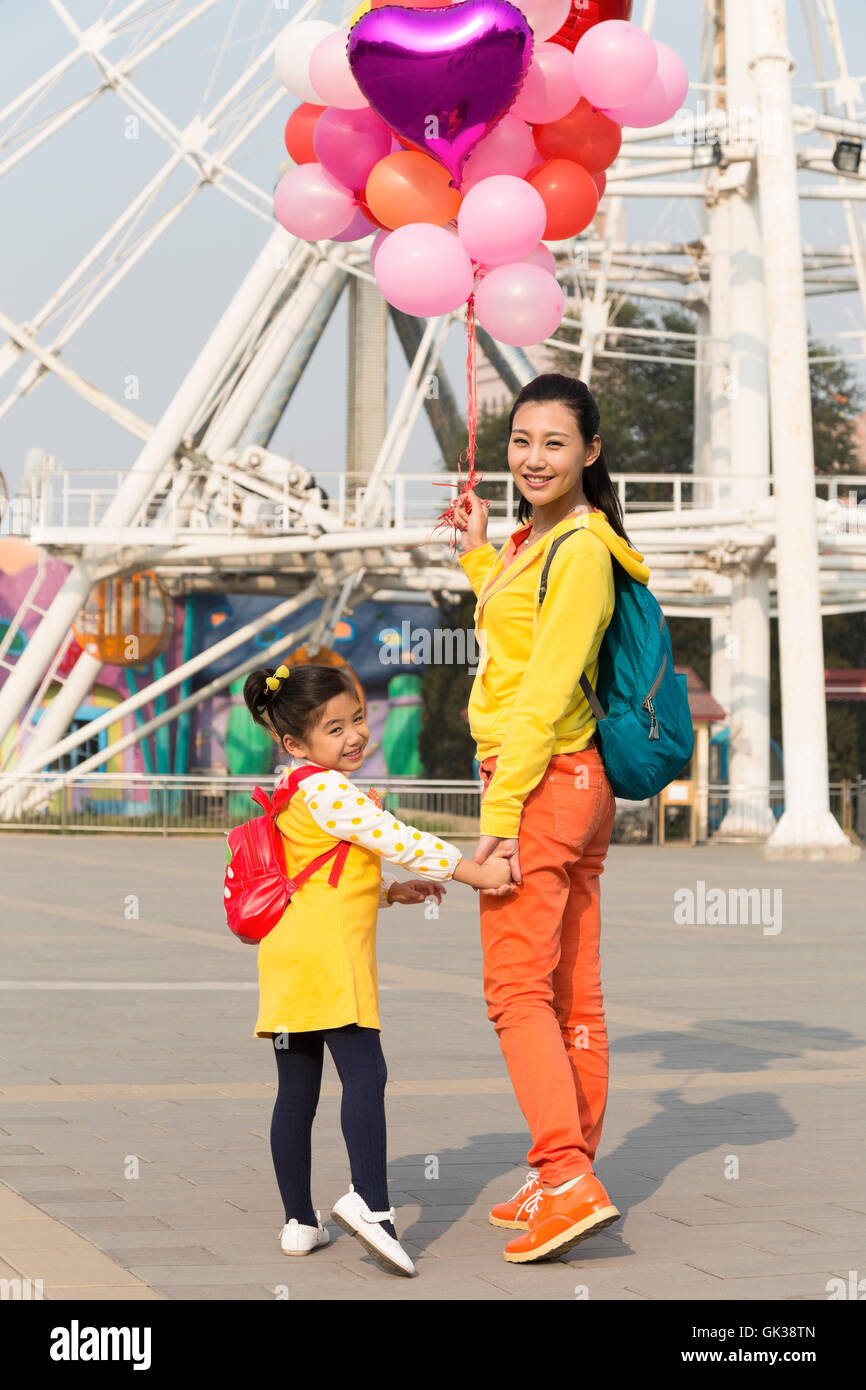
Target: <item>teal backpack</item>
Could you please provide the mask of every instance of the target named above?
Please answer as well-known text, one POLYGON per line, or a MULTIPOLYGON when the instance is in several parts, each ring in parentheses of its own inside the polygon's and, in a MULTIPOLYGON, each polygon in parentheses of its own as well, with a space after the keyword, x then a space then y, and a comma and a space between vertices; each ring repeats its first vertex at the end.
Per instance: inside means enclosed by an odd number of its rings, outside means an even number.
MULTIPOLYGON (((682 772, 692 757, 694 742, 693 728, 688 704, 685 675, 675 673, 671 639, 661 608, 647 586, 632 578, 611 553, 615 592, 615 607, 600 648, 597 687, 594 691, 584 671, 579 683, 596 718, 605 770, 616 797, 638 801, 655 796, 682 772)), ((556 550, 574 532, 568 532, 554 541, 547 555, 538 592, 538 605, 543 604, 550 567, 556 550)))

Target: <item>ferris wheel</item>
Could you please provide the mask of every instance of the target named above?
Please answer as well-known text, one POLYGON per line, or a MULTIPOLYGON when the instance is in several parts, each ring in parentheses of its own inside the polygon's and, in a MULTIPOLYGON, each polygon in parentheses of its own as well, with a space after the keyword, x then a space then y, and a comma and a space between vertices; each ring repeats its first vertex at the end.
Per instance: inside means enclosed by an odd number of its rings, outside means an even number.
MULTIPOLYGON (((119 580, 179 594, 185 586, 257 589, 281 597, 260 625, 288 619, 312 599, 322 600, 317 621, 293 634, 312 648, 327 644, 343 612, 372 595, 434 596, 461 588, 445 539, 431 534, 442 496, 400 466, 422 409, 447 460, 462 429, 464 402, 443 366, 449 336, 462 336, 466 315, 457 311, 421 320, 387 307, 370 266, 370 242, 302 241, 274 222, 274 186, 287 165, 278 139, 292 104, 274 69, 274 52, 286 27, 324 16, 346 27, 355 8, 242 0, 131 0, 131 4, 45 0, 39 6, 68 47, 0 109, 0 189, 95 112, 110 104, 128 147, 146 134, 161 157, 116 209, 110 164, 101 171, 98 235, 72 267, 61 253, 64 219, 57 218, 58 265, 44 265, 44 292, 17 315, 0 303, 0 425, 58 386, 133 445, 118 476, 77 478, 55 457, 40 454, 4 510, 4 529, 67 561, 69 577, 48 605, 29 590, 0 638, 0 741, 18 721, 21 772, 54 762, 85 736, 67 729, 100 668, 100 644, 68 661, 75 627, 99 638, 106 588, 119 580), (77 347, 136 278, 152 300, 159 296, 158 249, 205 201, 211 217, 243 228, 245 271, 201 329, 198 349, 163 411, 149 419, 134 388, 113 391, 77 365, 77 347), (344 295, 349 301, 348 383, 350 424, 347 464, 334 479, 271 446, 318 344, 344 295), (406 373, 389 414, 385 384, 389 319, 406 353, 406 373), (41 698, 52 680, 61 688, 36 725, 41 698), (40 618, 23 650, 14 640, 36 612, 40 618)), ((826 764, 797 732, 823 721, 823 691, 802 681, 802 666, 822 671, 820 613, 866 610, 866 544, 830 487, 816 494, 801 410, 808 399, 808 342, 803 295, 859 294, 862 327, 838 331, 841 345, 866 346, 866 287, 862 91, 849 57, 837 0, 805 0, 811 104, 796 101, 786 56, 794 7, 780 0, 701 0, 701 72, 694 74, 689 110, 651 129, 627 129, 593 225, 555 246, 556 276, 567 292, 564 334, 545 341, 572 354, 575 373, 590 381, 595 360, 640 357, 663 331, 618 326, 615 309, 625 294, 688 306, 698 319, 677 360, 696 375, 695 478, 672 490, 669 503, 629 514, 629 526, 667 611, 709 617, 718 651, 733 634, 736 658, 713 663, 732 722, 733 771, 743 784, 767 784, 770 614, 798 639, 782 645, 788 811, 773 835, 780 852, 843 852, 826 800, 826 764), (638 242, 622 237, 627 199, 689 200, 704 222, 703 237, 638 242), (796 228, 803 199, 832 208, 836 233, 827 245, 803 245, 796 228), (761 120, 781 112, 778 140, 767 138, 761 120), (767 700, 750 697, 757 677, 767 700)), ((511 393, 536 374, 538 357, 479 332, 479 349, 511 393)), ((634 21, 651 33, 665 11, 665 0, 636 0, 634 21)), ((162 691, 208 663, 205 651, 160 680, 162 691)), ((493 541, 504 539, 514 520, 508 505, 490 528, 493 541)), ((137 709, 155 692, 151 684, 126 703, 137 709)), ((574 0, 575 15, 599 0, 574 0)), ((173 305, 160 309, 170 333, 173 305)))

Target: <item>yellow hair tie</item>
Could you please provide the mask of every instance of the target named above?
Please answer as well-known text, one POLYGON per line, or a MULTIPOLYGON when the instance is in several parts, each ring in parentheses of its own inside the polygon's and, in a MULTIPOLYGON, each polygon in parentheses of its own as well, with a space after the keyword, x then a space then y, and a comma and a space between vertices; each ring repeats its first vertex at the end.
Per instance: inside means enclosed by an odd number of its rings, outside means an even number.
POLYGON ((275 672, 274 676, 270 676, 266 678, 266 687, 272 691, 278 690, 281 680, 286 678, 290 675, 290 671, 285 665, 281 665, 275 672))

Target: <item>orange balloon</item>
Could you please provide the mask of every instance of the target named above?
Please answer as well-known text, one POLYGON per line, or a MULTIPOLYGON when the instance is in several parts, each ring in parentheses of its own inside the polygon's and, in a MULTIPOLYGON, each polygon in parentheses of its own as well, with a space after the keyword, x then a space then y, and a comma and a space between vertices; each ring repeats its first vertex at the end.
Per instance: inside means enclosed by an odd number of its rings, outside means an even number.
POLYGON ((452 185, 448 171, 431 157, 420 152, 403 150, 394 152, 380 160, 373 168, 367 180, 364 196, 377 221, 393 229, 413 222, 426 222, 442 226, 456 216, 462 200, 459 191, 452 185))
POLYGON ((581 97, 571 112, 556 122, 533 125, 533 133, 537 150, 546 159, 566 158, 578 163, 591 174, 599 173, 609 168, 619 154, 622 138, 621 126, 589 103, 585 97, 581 97))
POLYGON ((542 237, 546 240, 560 240, 576 235, 590 224, 595 214, 599 200, 598 190, 591 175, 577 163, 564 159, 552 159, 545 162, 526 176, 526 181, 532 185, 543 199, 547 212, 547 223, 542 237))

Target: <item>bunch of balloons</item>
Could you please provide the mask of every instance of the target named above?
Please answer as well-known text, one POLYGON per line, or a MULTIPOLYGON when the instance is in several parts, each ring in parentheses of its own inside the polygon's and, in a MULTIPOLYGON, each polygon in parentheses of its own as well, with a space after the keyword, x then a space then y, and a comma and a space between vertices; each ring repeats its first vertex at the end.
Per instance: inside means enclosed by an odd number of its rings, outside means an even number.
POLYGON ((295 164, 275 188, 275 216, 288 231, 307 240, 359 241, 376 232, 370 255, 375 278, 387 301, 411 315, 432 316, 454 311, 474 296, 474 316, 496 341, 524 347, 544 340, 558 328, 565 307, 548 242, 575 236, 592 222, 605 186, 605 173, 620 151, 622 125, 650 127, 673 117, 685 98, 689 78, 678 55, 630 22, 631 0, 490 0, 401 5, 365 0, 345 29, 315 19, 289 25, 276 45, 276 69, 285 87, 302 101, 286 123, 285 144, 295 164))

